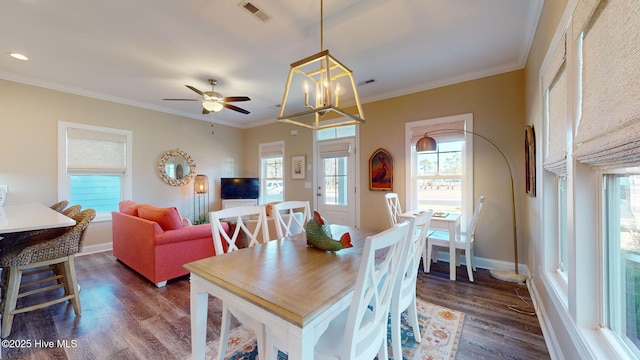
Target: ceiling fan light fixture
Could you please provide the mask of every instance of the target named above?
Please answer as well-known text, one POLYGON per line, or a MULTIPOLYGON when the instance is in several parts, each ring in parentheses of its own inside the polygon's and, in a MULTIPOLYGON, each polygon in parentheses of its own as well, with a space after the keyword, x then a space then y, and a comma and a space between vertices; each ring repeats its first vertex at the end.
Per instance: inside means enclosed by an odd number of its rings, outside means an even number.
POLYGON ((223 104, 217 101, 203 101, 203 106, 207 111, 212 112, 217 112, 223 109, 223 104))
POLYGON ((329 51, 323 49, 323 23, 322 19, 323 7, 323 1, 320 0, 320 52, 291 64, 277 121, 292 124, 315 130, 365 123, 365 120, 352 71, 332 56, 329 51), (357 114, 351 114, 339 106, 346 101, 354 101, 357 108, 357 114), (297 99, 289 102, 289 95, 292 88, 299 90, 297 99))

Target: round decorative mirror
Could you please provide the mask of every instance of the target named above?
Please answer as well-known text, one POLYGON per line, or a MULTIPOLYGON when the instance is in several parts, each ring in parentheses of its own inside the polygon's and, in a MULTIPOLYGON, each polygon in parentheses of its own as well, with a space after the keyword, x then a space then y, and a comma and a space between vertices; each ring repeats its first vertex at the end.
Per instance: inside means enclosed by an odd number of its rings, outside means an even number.
POLYGON ((181 186, 187 184, 195 177, 196 165, 190 156, 185 152, 178 149, 167 151, 161 158, 158 163, 157 168, 158 173, 165 183, 174 186, 181 186))

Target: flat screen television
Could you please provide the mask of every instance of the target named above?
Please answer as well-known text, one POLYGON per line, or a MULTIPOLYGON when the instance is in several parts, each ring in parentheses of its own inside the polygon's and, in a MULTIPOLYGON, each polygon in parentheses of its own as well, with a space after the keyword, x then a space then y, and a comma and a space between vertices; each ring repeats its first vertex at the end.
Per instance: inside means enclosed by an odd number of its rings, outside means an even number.
POLYGON ((221 178, 221 199, 259 199, 259 178, 221 178))

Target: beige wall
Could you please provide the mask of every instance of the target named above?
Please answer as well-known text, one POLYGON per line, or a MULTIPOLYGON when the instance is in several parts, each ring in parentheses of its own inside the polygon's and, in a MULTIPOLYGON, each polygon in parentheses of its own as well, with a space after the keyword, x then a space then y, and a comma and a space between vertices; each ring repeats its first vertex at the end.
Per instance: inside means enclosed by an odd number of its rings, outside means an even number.
MULTIPOLYGON (((193 211, 193 194, 191 186, 175 187, 164 184, 156 174, 156 161, 167 150, 179 148, 190 154, 198 166, 198 173, 208 174, 213 186, 210 194, 212 210, 220 209, 219 178, 226 176, 259 176, 258 143, 285 140, 285 199, 313 200, 313 191, 304 184, 312 181, 313 171, 308 171, 306 180, 292 180, 289 176, 291 155, 305 155, 311 165, 313 152, 313 136, 310 130, 275 122, 271 124, 244 130, 215 124, 215 133, 211 134, 209 123, 139 108, 6 81, 0 81, 2 130, 5 135, 0 147, 4 154, 17 154, 6 158, 0 174, 0 184, 9 184, 8 204, 35 202, 49 204, 57 201, 57 121, 65 121, 133 130, 133 200, 163 206, 176 206, 184 216, 191 216, 193 211), (38 106, 33 106, 33 99, 37 99, 38 106), (297 130, 297 135, 292 135, 290 130, 297 130)), ((382 230, 387 221, 382 192, 368 190, 368 162, 370 154, 379 147, 387 149, 395 159, 394 190, 405 198, 405 173, 404 122, 473 112, 475 131, 491 138, 506 152, 514 169, 519 220, 522 216, 523 192, 523 136, 524 130, 523 71, 508 73, 363 105, 368 122, 360 127, 361 225, 365 229, 382 230)), ((511 236, 511 222, 509 217, 510 201, 506 168, 491 145, 475 140, 475 181, 474 196, 487 195, 487 206, 478 229, 477 256, 513 262, 511 236)), ((111 240, 110 223, 92 223, 86 244, 106 243, 111 240)))
MULTIPOLYGON (((405 199, 405 122, 466 113, 474 113, 474 131, 493 139, 505 152, 513 168, 516 187, 516 200, 519 222, 524 221, 524 159, 524 71, 516 71, 363 105, 367 123, 360 126, 360 147, 358 151, 360 163, 360 223, 362 228, 378 231, 382 230, 389 224, 384 201, 384 192, 368 190, 368 159, 377 148, 385 148, 394 159, 394 191, 399 193, 401 199, 405 199)), ((513 250, 510 191, 508 170, 498 152, 483 140, 476 138, 474 142, 475 158, 474 199, 481 195, 487 196, 487 203, 477 230, 476 256, 513 262, 513 250)), ((286 175, 290 170, 288 161, 291 155, 305 154, 309 164, 313 153, 313 137, 310 130, 278 123, 247 129, 247 142, 245 162, 247 174, 258 176, 258 143, 285 140, 286 155, 285 159, 286 175), (291 129, 298 129, 298 136, 290 136, 291 129)), ((286 183, 285 199, 306 199, 313 201, 313 190, 304 188, 304 181, 288 179, 286 183)), ((521 257, 526 257, 525 241, 521 240, 521 257)), ((308 171, 306 181, 311 182, 312 172, 308 171)), ((520 226, 519 232, 521 239, 525 231, 520 226)))
POLYGON ((288 200, 303 200, 313 201, 313 196, 312 189, 304 186, 306 182, 312 182, 313 171, 306 171, 306 179, 291 179, 291 156, 305 155, 306 159, 306 163, 311 165, 313 154, 313 134, 311 130, 288 124, 279 123, 274 120, 275 123, 252 128, 246 130, 245 137, 246 144, 245 148, 244 169, 244 175, 247 176, 259 177, 260 166, 259 161, 259 144, 278 141, 284 141, 285 145, 284 170, 285 186, 284 198, 288 200), (296 131, 298 135, 292 135, 290 131, 296 131))
MULTIPOLYGON (((574 330, 568 330, 562 320, 567 317, 559 302, 551 300, 557 297, 551 293, 555 291, 549 287, 549 283, 541 280, 540 274, 543 270, 544 240, 541 233, 542 200, 545 196, 545 192, 555 191, 555 187, 545 187, 542 181, 542 166, 543 152, 539 150, 537 154, 537 177, 540 188, 537 197, 527 199, 526 236, 529 240, 529 256, 527 260, 531 274, 531 284, 532 294, 537 300, 537 308, 548 343, 552 345, 550 352, 557 358, 578 359, 585 350, 579 351, 578 346, 572 341, 575 336, 574 330)), ((568 4, 567 0, 545 1, 538 27, 526 66, 526 123, 532 125, 539 130, 536 141, 537 148, 541 149, 543 122, 541 96, 541 89, 539 85, 540 70, 545 56, 568 4)))
MULTIPOLYGON (((178 148, 190 154, 197 166, 197 172, 208 175, 213 188, 210 196, 212 210, 220 207, 219 192, 219 177, 241 175, 244 152, 244 130, 215 124, 215 134, 211 134, 210 124, 206 122, 56 91, 0 80, 0 153, 4 155, 0 172, 0 184, 7 184, 9 188, 6 205, 34 202, 48 205, 57 201, 57 131, 58 121, 72 122, 131 130, 133 134, 133 201, 164 206, 176 206, 183 216, 191 216, 193 212, 193 183, 182 187, 175 187, 165 184, 156 173, 156 164, 161 155, 168 150, 178 148)), ((111 222, 91 223, 86 239, 86 246, 111 242, 111 222)))

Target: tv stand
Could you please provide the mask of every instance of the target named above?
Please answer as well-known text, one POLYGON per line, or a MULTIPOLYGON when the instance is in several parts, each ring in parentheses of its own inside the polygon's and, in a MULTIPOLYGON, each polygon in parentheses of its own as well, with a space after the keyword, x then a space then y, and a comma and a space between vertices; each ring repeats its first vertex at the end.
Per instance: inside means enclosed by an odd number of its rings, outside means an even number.
POLYGON ((223 199, 222 202, 222 209, 224 209, 241 206, 257 206, 258 204, 258 200, 256 199, 223 199))

